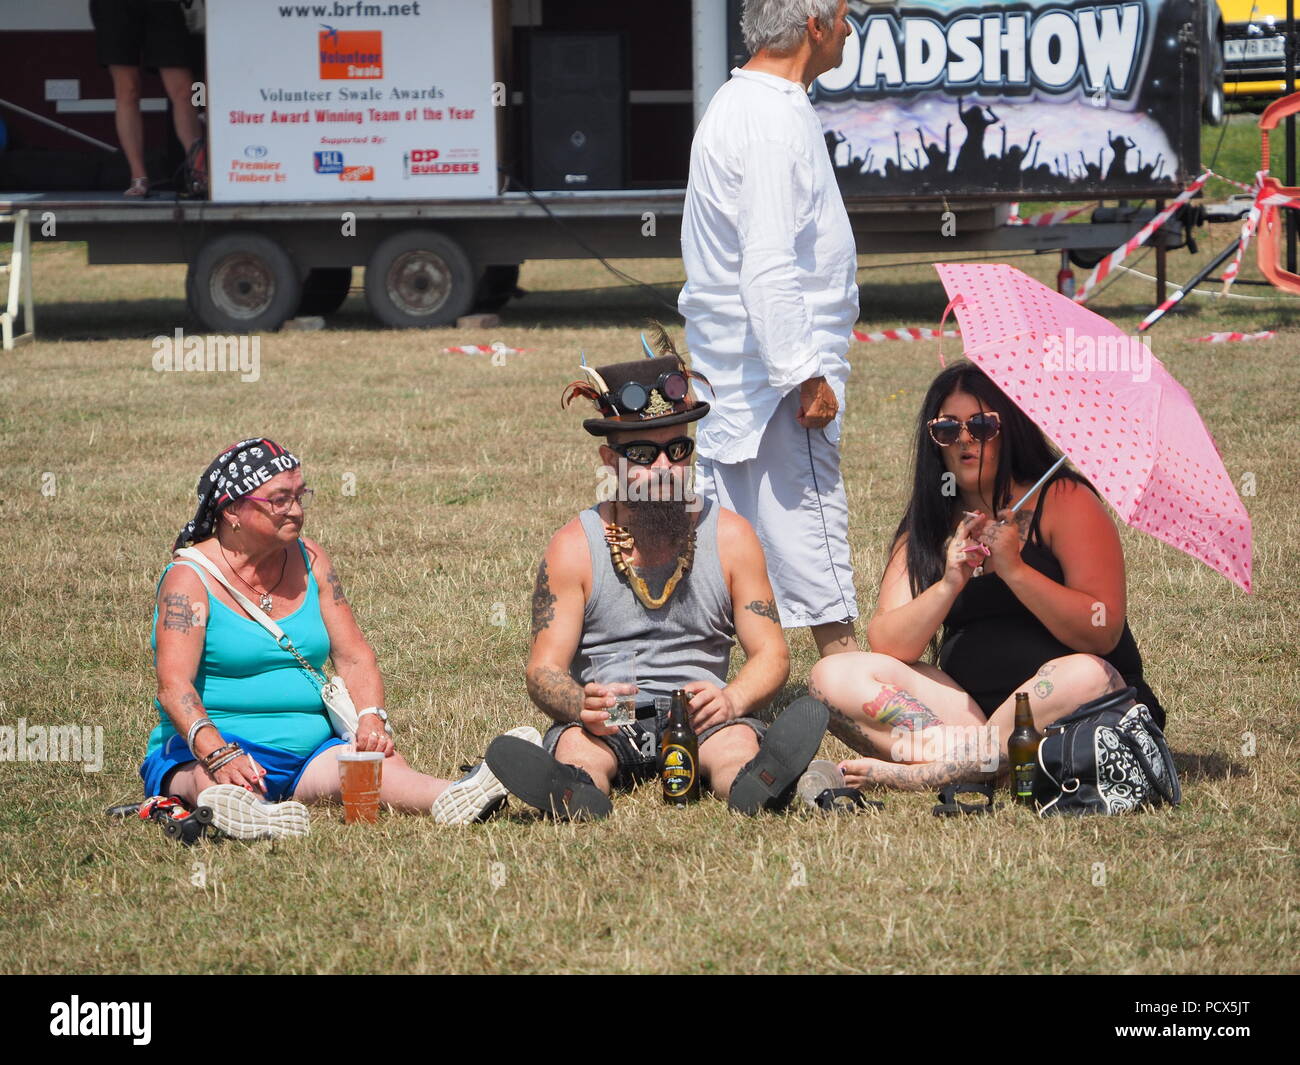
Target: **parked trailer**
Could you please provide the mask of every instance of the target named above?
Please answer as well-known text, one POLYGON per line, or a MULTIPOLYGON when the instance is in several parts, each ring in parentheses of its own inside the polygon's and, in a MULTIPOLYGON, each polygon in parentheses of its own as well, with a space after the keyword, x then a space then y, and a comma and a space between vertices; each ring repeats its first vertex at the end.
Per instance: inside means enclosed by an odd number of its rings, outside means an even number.
MULTIPOLYGON (((364 266, 366 300, 378 320, 395 327, 445 325, 472 310, 498 309, 515 294, 520 264, 529 259, 678 257, 690 134, 731 64, 744 61, 737 0, 667 0, 653 8, 572 0, 473 5, 445 0, 398 4, 283 4, 260 0, 210 0, 206 43, 211 199, 124 200, 117 192, 0 191, 0 212, 28 208, 35 240, 86 241, 89 263, 185 263, 188 307, 205 326, 219 332, 274 330, 296 314, 330 314, 346 297, 354 266, 364 266), (429 56, 444 53, 449 75, 429 78, 429 56)), ((1073 250, 1079 261, 1094 260, 1130 237, 1152 211, 1111 211, 1108 221, 1044 226, 1008 226, 1009 201, 1172 198, 1199 170, 1200 0, 986 5, 974 12, 949 0, 911 6, 849 5, 852 34, 842 66, 819 79, 812 91, 862 254, 1073 250)), ((49 0, 64 29, 26 29, 28 52, 50 55, 49 35, 84 35, 65 0, 49 0)), ((86 88, 102 73, 84 65, 48 71, 65 97, 77 68, 86 88)), ((1177 219, 1155 235, 1157 248, 1180 247, 1187 237, 1177 219)), ((10 128, 59 137, 20 115, 10 128)), ((58 116, 68 124, 89 111, 69 109, 58 116)), ((0 184, 12 178, 0 152, 0 184)), ((0 100, 15 95, 0 75, 0 100)), ((42 100, 14 101, 37 112, 42 100)))

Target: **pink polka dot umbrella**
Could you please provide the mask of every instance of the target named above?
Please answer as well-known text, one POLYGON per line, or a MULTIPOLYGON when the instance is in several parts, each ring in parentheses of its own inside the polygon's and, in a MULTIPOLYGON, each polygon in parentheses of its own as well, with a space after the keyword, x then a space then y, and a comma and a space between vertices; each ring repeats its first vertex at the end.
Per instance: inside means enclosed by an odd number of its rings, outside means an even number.
POLYGON ((960 324, 965 356, 975 363, 1045 432, 1127 523, 1199 559, 1249 592, 1251 587, 1253 527, 1192 398, 1138 338, 1128 336, 1109 321, 1005 263, 935 264, 960 324))

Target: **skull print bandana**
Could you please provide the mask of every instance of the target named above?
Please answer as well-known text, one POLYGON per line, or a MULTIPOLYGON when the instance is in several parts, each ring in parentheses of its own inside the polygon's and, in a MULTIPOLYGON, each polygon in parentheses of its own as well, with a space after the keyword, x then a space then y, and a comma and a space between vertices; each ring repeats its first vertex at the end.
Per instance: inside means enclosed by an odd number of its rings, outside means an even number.
POLYGON ((173 552, 191 543, 204 540, 214 535, 218 513, 223 505, 251 493, 279 474, 302 465, 297 458, 272 441, 262 438, 244 439, 228 448, 208 465, 197 484, 198 507, 193 518, 183 528, 173 546, 173 552))

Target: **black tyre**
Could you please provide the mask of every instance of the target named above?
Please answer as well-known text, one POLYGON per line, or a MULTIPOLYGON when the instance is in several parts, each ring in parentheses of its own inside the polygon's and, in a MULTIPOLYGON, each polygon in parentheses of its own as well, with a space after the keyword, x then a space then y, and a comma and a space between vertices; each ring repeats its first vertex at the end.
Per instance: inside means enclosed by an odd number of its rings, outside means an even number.
POLYGON ((469 311, 475 295, 475 275, 468 257, 458 244, 437 232, 418 230, 396 234, 383 241, 371 256, 365 271, 365 294, 371 310, 382 323, 395 328, 431 327, 449 324, 469 311))
POLYGON ((1219 24, 1214 35, 1205 45, 1209 52, 1206 68, 1206 80, 1202 100, 1202 117, 1204 122, 1211 126, 1221 126, 1225 119, 1224 66, 1223 26, 1219 24))
POLYGON ((337 268, 315 268, 309 271, 303 282, 301 300, 295 316, 321 316, 328 315, 339 309, 348 296, 351 285, 352 267, 337 268))
POLYGON ((276 330, 297 311, 302 298, 302 284, 296 267, 287 252, 270 238, 254 233, 232 233, 215 238, 205 244, 189 268, 186 283, 186 293, 191 312, 213 332, 250 333, 276 330))
POLYGON ((1090 270, 1097 266, 1101 261, 1113 249, 1093 248, 1072 248, 1067 252, 1070 263, 1082 269, 1090 270))
POLYGON ((519 265, 496 264, 485 267, 480 276, 472 307, 473 312, 494 312, 502 308, 519 293, 518 284, 520 269, 519 265))
POLYGON ((204 825, 210 825, 213 820, 213 812, 211 808, 206 806, 198 806, 192 815, 194 820, 198 823, 204 825))
POLYGON ((177 840, 181 839, 183 832, 183 823, 169 819, 163 822, 163 829, 166 836, 177 840))

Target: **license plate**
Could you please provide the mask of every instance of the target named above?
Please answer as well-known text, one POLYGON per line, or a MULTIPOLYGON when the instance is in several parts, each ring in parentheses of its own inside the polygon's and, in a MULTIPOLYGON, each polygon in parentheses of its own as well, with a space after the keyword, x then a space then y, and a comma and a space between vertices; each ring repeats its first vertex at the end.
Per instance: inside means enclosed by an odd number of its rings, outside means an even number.
POLYGON ((1285 52, 1285 38, 1281 36, 1273 37, 1229 40, 1224 42, 1225 61, 1239 61, 1262 59, 1283 59, 1285 52))

